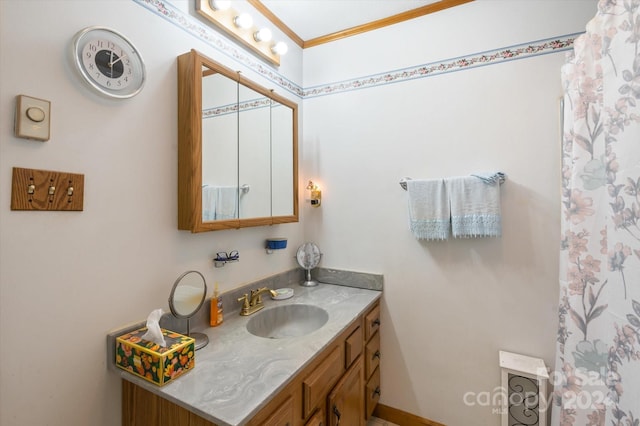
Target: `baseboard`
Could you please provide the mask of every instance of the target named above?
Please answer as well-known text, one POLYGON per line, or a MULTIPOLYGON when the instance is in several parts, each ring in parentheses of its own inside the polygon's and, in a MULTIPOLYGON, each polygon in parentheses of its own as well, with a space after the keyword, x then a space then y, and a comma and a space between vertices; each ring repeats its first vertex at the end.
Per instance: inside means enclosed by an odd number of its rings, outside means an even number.
POLYGON ((380 404, 378 404, 374 410, 373 415, 378 418, 403 426, 446 426, 446 425, 411 414, 398 409, 380 404))

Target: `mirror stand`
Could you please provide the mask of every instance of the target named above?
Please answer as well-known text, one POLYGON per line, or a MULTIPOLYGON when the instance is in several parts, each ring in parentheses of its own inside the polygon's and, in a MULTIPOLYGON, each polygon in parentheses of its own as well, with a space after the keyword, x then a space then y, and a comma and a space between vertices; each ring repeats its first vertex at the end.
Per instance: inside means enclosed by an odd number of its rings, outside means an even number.
POLYGON ((187 324, 187 335, 195 339, 195 343, 194 347, 196 351, 197 350, 206 346, 209 342, 208 336, 206 334, 198 332, 190 332, 190 317, 186 318, 187 324))
POLYGON ((190 320, 201 308, 205 300, 207 289, 205 278, 199 271, 186 271, 175 281, 168 300, 171 312, 177 318, 187 320, 187 329, 186 334, 195 339, 195 350, 205 347, 209 341, 207 334, 197 332, 191 333, 190 326, 190 320))

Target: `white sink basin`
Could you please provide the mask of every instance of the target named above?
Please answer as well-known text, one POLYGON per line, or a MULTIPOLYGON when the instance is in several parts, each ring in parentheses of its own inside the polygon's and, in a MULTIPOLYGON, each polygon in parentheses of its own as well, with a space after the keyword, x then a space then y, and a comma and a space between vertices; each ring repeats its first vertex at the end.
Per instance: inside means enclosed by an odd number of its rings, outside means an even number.
POLYGON ((250 333, 259 337, 277 339, 303 336, 312 332, 322 327, 328 320, 328 313, 323 309, 314 305, 300 304, 290 304, 266 309, 255 314, 249 320, 246 327, 250 333))

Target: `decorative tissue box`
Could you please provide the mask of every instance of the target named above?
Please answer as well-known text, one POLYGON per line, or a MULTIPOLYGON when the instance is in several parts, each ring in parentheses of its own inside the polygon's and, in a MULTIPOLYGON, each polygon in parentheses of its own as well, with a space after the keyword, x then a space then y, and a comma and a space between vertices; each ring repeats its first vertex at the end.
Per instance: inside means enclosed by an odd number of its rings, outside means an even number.
POLYGON ((195 339, 178 333, 163 329, 162 331, 167 347, 162 347, 154 342, 142 339, 148 328, 144 327, 116 338, 116 365, 121 368, 160 386, 164 385, 195 367, 194 349, 195 339))

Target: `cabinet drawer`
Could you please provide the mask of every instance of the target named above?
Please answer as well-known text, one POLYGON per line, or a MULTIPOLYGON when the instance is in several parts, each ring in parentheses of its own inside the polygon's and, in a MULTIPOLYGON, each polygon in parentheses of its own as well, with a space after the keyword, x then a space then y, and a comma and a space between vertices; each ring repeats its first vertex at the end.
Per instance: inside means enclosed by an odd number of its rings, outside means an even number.
POLYGON ((362 328, 358 327, 345 341, 345 368, 348 368, 357 358, 361 354, 363 345, 363 337, 362 328))
POLYGON ((365 317, 365 340, 368 341, 379 328, 380 324, 380 310, 379 304, 369 311, 369 313, 365 317))
POLYGON ((289 397, 261 424, 264 426, 294 426, 293 417, 294 417, 293 410, 293 402, 291 397, 289 397))
POLYGON ((374 409, 377 404, 380 397, 380 370, 376 369, 367 383, 365 389, 365 400, 366 420, 372 415, 374 409))
POLYGON ((313 411, 324 402, 325 397, 338 380, 344 371, 344 362, 343 358, 342 345, 335 347, 333 351, 326 357, 318 367, 304 379, 302 386, 303 388, 303 417, 305 418, 313 411))
POLYGON ((365 377, 369 378, 373 372, 378 366, 380 362, 380 333, 376 333, 367 344, 365 352, 365 377))
POLYGON ((326 426, 324 412, 324 410, 317 410, 315 414, 305 423, 305 426, 326 426))

